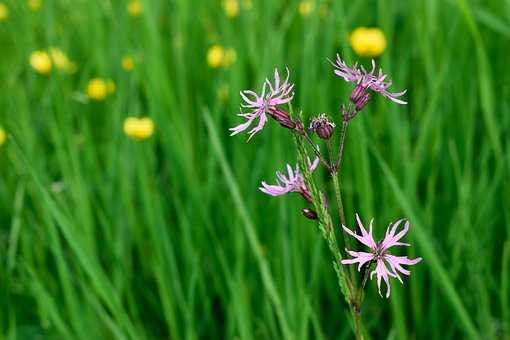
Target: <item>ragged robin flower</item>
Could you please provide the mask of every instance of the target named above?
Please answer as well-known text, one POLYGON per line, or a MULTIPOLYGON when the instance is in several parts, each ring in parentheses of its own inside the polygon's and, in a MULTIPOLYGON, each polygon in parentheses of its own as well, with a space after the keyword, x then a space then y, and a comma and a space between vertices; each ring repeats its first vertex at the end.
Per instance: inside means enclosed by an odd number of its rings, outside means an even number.
POLYGON ((398 104, 406 104, 408 103, 398 98, 402 96, 406 93, 406 90, 394 93, 388 91, 388 89, 392 83, 390 80, 386 81, 387 75, 383 73, 381 68, 376 74, 376 68, 375 61, 372 59, 372 68, 370 72, 366 71, 363 66, 358 66, 357 63, 350 67, 337 55, 336 61, 331 63, 334 67, 334 72, 337 76, 342 77, 345 81, 355 83, 356 87, 351 95, 351 99, 355 104, 361 104, 365 105, 367 100, 366 95, 368 94, 367 90, 371 90, 378 93, 394 102, 398 104), (356 103, 355 100, 363 100, 362 102, 356 103))
POLYGON ((6 134, 5 130, 1 127, 0 128, 0 146, 2 146, 5 142, 7 137, 6 134))
MULTIPOLYGON (((280 172, 276 172, 277 181, 277 185, 269 185, 265 182, 261 182, 261 187, 259 188, 262 192, 272 196, 280 196, 292 192, 296 192, 301 194, 303 198, 309 202, 312 202, 312 197, 310 192, 306 186, 303 175, 302 175, 298 165, 293 169, 291 165, 287 164, 287 176, 280 172)), ((319 163, 319 158, 317 158, 312 162, 308 158, 309 170, 311 173, 316 169, 319 163)))
POLYGON ((260 95, 250 90, 241 91, 240 94, 245 103, 241 106, 251 111, 244 113, 241 109, 241 113, 237 115, 244 118, 247 121, 239 125, 229 129, 231 132, 231 136, 247 130, 258 118, 258 122, 255 127, 248 131, 249 140, 257 133, 262 130, 267 121, 267 114, 276 120, 283 126, 290 129, 297 129, 297 124, 291 118, 288 113, 277 106, 288 103, 293 99, 294 92, 293 91, 294 85, 288 82, 290 74, 287 68, 287 77, 282 83, 277 69, 274 73, 274 86, 267 78, 262 87, 262 91, 260 95))
POLYGON ((123 128, 124 132, 129 138, 137 140, 144 140, 149 138, 154 134, 155 127, 154 123, 152 119, 148 117, 139 118, 135 117, 129 117, 125 119, 123 128))
POLYGON ((326 114, 322 114, 317 117, 315 117, 311 120, 310 124, 309 129, 310 130, 316 133, 319 137, 320 138, 326 140, 330 139, 333 133, 334 129, 336 125, 330 120, 329 119, 326 114))
POLYGON ((384 33, 381 29, 377 28, 373 28, 359 27, 354 30, 350 35, 349 39, 351 46, 357 55, 364 57, 377 57, 381 55, 384 51, 387 44, 386 39, 384 33))
POLYGON ((366 264, 369 268, 373 262, 376 264, 375 270, 370 273, 370 279, 375 274, 377 278, 378 290, 382 298, 381 287, 381 279, 383 279, 386 285, 386 298, 390 297, 390 288, 389 277, 397 278, 402 284, 403 282, 399 274, 410 275, 410 271, 403 267, 403 265, 414 265, 420 262, 423 258, 410 259, 406 256, 398 256, 392 255, 388 252, 390 247, 397 246, 411 246, 407 243, 400 242, 400 239, 405 236, 409 229, 409 222, 405 220, 404 228, 397 233, 397 229, 404 220, 399 220, 388 227, 386 233, 385 237, 381 242, 377 243, 373 240, 372 227, 373 220, 371 220, 368 233, 364 227, 360 219, 358 214, 355 214, 361 235, 359 235, 343 225, 344 231, 369 248, 369 252, 362 252, 347 250, 345 251, 354 258, 341 260, 341 264, 358 264, 358 272, 366 264))

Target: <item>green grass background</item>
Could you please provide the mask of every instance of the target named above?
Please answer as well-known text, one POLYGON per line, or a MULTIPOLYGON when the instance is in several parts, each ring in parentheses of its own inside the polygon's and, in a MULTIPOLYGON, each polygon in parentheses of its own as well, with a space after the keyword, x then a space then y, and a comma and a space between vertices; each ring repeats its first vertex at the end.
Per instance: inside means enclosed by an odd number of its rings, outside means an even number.
POLYGON ((306 117, 325 111, 338 120, 338 106, 347 98, 351 87, 333 75, 327 60, 339 52, 350 62, 357 60, 346 40, 351 29, 361 25, 382 27, 388 39, 388 48, 378 61, 394 81, 396 91, 407 87, 409 106, 399 106, 377 97, 352 123, 348 133, 342 178, 347 219, 352 225, 356 211, 366 220, 375 216, 376 236, 382 236, 388 222, 404 216, 411 220, 409 255, 424 257, 404 286, 393 281, 391 299, 379 298, 374 280, 370 282, 362 317, 372 339, 508 339, 510 335, 510 122, 509 107, 510 1, 496 0, 316 1, 328 7, 328 16, 299 17, 297 1, 253 0, 253 7, 232 20, 226 17, 218 0, 144 0, 144 12, 138 19, 127 16, 125 1, 47 0, 40 12, 29 12, 24 1, 9 0, 10 17, 0 25, 0 123, 10 135, 0 151, 0 335, 6 339, 352 339, 346 305, 339 291, 327 247, 314 224, 300 216, 301 201, 298 195, 275 199, 258 192, 260 180, 273 181, 275 171, 297 160, 290 134, 273 122, 247 145, 244 136, 229 137, 227 128, 238 124, 239 89, 256 88, 275 67, 289 66, 297 89, 293 106, 302 108, 306 117), (27 62, 31 51, 57 45, 80 65, 77 74, 36 75, 27 62), (123 119, 129 115, 148 115, 156 121, 157 131, 151 140, 138 142, 127 139, 122 132, 123 119), (111 77, 118 87, 115 94, 99 104, 79 100, 90 77, 111 77), (206 50, 214 43, 237 49, 237 62, 229 69, 210 69, 206 62, 206 50), (119 64, 123 54, 134 54, 138 66, 129 74, 119 64), (228 100, 220 100, 218 90, 228 87, 228 100))

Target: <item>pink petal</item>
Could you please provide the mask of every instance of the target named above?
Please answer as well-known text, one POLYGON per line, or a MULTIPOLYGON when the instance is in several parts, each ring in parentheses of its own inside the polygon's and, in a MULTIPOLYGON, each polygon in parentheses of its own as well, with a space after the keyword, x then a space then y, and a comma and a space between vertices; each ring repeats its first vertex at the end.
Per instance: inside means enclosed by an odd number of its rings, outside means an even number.
POLYGON ((393 246, 410 246, 406 243, 398 242, 408 231, 410 226, 408 221, 406 221, 402 230, 395 235, 397 229, 403 220, 401 219, 396 222, 391 226, 387 229, 385 237, 381 244, 381 249, 387 249, 393 246))
POLYGON ((343 264, 351 264, 358 263, 358 271, 360 271, 362 266, 366 263, 369 262, 374 259, 374 255, 372 253, 362 252, 358 252, 347 250, 346 250, 349 255, 353 256, 353 258, 351 259, 345 259, 341 260, 342 265, 343 264))

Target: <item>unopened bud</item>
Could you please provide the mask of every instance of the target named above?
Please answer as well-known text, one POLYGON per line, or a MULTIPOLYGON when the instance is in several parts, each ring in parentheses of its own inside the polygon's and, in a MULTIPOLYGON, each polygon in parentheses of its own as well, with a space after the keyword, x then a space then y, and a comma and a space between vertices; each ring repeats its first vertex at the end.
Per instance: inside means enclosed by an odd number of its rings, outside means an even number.
POLYGON ((363 84, 358 84, 353 90, 350 97, 350 100, 355 106, 356 111, 360 111, 365 107, 368 102, 370 98, 370 93, 366 91, 366 86, 361 85, 363 84))
POLYGON ((316 212, 314 210, 307 208, 303 208, 302 211, 303 215, 307 218, 311 220, 317 220, 318 217, 316 212))
POLYGON ((296 127, 296 122, 293 121, 289 114, 285 111, 279 108, 274 108, 276 109, 273 109, 268 112, 271 117, 273 118, 282 126, 289 129, 295 129, 296 127))
POLYGON ((322 114, 317 117, 313 118, 310 124, 310 130, 314 131, 321 139, 325 139, 326 140, 330 139, 333 133, 335 126, 335 124, 329 120, 327 116, 324 114, 322 114))

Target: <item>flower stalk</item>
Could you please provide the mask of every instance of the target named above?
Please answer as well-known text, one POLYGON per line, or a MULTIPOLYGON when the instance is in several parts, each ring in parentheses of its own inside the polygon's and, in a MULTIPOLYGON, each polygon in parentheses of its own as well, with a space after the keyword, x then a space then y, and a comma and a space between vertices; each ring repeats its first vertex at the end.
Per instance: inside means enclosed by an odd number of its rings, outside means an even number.
POLYGON ((298 166, 287 165, 286 173, 276 172, 277 182, 273 185, 262 182, 260 190, 269 196, 280 196, 292 193, 299 193, 305 205, 300 211, 305 218, 316 222, 319 230, 327 244, 333 259, 333 266, 340 290, 349 308, 352 319, 353 330, 357 340, 363 339, 365 332, 361 316, 361 309, 365 294, 365 288, 369 278, 376 276, 379 293, 382 297, 381 286, 382 280, 386 285, 386 298, 390 296, 390 277, 404 283, 400 274, 410 275, 410 271, 403 267, 417 264, 422 258, 410 259, 405 256, 395 256, 389 253, 389 247, 410 245, 399 241, 409 231, 409 222, 405 222, 403 229, 397 231, 403 221, 402 219, 390 225, 383 240, 378 243, 374 241, 372 234, 372 219, 368 232, 364 227, 358 214, 356 216, 358 227, 354 231, 347 227, 342 194, 342 168, 347 132, 350 121, 354 118, 368 105, 373 94, 377 93, 397 104, 407 104, 401 98, 407 91, 389 92, 391 83, 381 69, 377 73, 374 61, 370 72, 356 64, 350 68, 338 55, 334 65, 334 73, 346 81, 355 84, 347 103, 340 108, 341 127, 338 138, 338 151, 334 150, 332 141, 335 134, 335 122, 324 113, 312 119, 308 129, 304 128, 302 113, 295 117, 291 102, 294 96, 294 85, 290 81, 290 73, 287 68, 287 77, 282 81, 276 69, 274 73, 274 81, 265 80, 260 95, 250 90, 241 91, 245 113, 242 108, 239 116, 245 119, 244 123, 230 129, 231 136, 248 130, 249 140, 264 128, 270 117, 293 134, 298 156, 298 166), (312 175, 321 164, 328 173, 331 180, 336 202, 336 208, 341 228, 336 228, 327 197, 327 191, 320 190, 312 175), (321 151, 320 145, 311 138, 315 136, 327 146, 327 159, 321 151), (361 244, 370 249, 366 252, 356 250, 359 245, 346 235, 351 236, 361 244), (309 157, 310 148, 315 156, 313 162, 309 157), (358 271, 346 265, 358 264, 358 271), (337 237, 336 229, 345 231, 337 237), (284 104, 288 106, 288 111, 281 108, 284 104), (339 249, 346 247, 345 253, 339 249))

